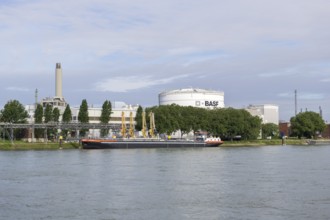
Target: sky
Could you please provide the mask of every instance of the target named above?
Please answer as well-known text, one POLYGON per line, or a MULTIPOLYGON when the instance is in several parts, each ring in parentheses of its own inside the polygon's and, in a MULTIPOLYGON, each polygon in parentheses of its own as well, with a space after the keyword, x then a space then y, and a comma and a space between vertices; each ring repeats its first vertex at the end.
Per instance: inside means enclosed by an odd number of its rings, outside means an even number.
POLYGON ((323 119, 330 123, 330 0, 279 0, 275 1, 263 0, 132 0, 0 0, 0 106, 4 106, 9 100, 17 99, 24 105, 35 103, 35 90, 38 89, 38 99, 55 96, 55 64, 61 63, 63 74, 63 95, 70 106, 79 106, 84 98, 89 105, 100 106, 105 100, 122 101, 133 105, 138 104, 145 107, 158 105, 158 94, 167 90, 186 88, 196 88, 224 91, 226 107, 243 108, 251 104, 273 104, 279 106, 280 119, 288 122, 295 113, 295 101, 294 91, 297 90, 297 112, 308 110, 318 112, 321 107, 323 119))

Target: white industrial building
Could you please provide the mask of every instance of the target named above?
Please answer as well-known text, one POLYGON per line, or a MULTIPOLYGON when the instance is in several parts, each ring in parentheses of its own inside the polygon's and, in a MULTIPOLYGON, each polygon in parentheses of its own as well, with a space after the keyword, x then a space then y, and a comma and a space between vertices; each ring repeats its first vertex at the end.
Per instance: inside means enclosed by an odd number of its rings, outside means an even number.
MULTIPOLYGON (((41 100, 40 104, 44 107, 48 104, 59 109, 60 111, 60 121, 62 120, 62 116, 67 105, 67 104, 62 94, 62 71, 60 63, 56 63, 55 76, 55 97, 47 97, 41 100)), ((126 124, 130 122, 130 116, 132 113, 132 117, 135 118, 138 105, 129 105, 123 102, 112 102, 112 111, 111 118, 109 123, 121 125, 122 123, 122 118, 123 113, 126 124)), ((88 106, 89 123, 100 123, 100 118, 102 110, 102 107, 98 107, 88 106)), ((28 123, 34 123, 34 116, 36 104, 31 105, 26 105, 25 108, 29 114, 28 123)), ((78 122, 79 106, 77 107, 70 107, 72 115, 72 122, 78 122)), ((89 129, 89 136, 99 137, 100 133, 100 129, 89 129)), ((36 92, 36 103, 38 103, 37 96, 37 89, 36 92)), ((113 135, 111 130, 109 135, 113 135)))
MULTIPOLYGON (((112 110, 111 117, 109 123, 114 124, 120 125, 123 123, 122 122, 123 117, 127 125, 130 121, 130 115, 132 114, 133 119, 135 118, 137 109, 140 106, 136 105, 132 106, 133 105, 128 105, 122 102, 115 102, 111 104, 115 107, 112 110)), ((88 107, 89 123, 100 123, 100 117, 102 112, 102 108, 100 107, 90 107, 92 106, 88 107)), ((72 122, 78 122, 79 107, 73 107, 71 108, 72 116, 72 122)), ((90 129, 88 135, 91 137, 100 137, 100 130, 98 129, 90 129)), ((110 131, 109 136, 112 136, 114 131, 110 131)), ((135 121, 132 122, 135 124, 135 121)))
POLYGON ((168 91, 165 91, 159 94, 159 105, 167 105, 176 104, 182 106, 190 106, 211 109, 220 108, 224 108, 224 92, 218 91, 208 90, 193 88, 186 88, 184 89, 180 89, 168 91))
POLYGON ((268 104, 265 104, 261 105, 250 105, 246 108, 245 108, 251 115, 260 117, 262 119, 262 123, 264 124, 269 123, 273 123, 277 125, 279 124, 279 107, 276 105, 268 104))
MULTIPOLYGON (((224 100, 224 92, 220 91, 209 90, 193 88, 187 88, 183 89, 165 91, 159 94, 159 105, 167 105, 176 104, 182 106, 190 106, 210 109, 223 108, 225 107, 224 100)), ((62 94, 62 71, 60 63, 56 63, 55 78, 55 96, 42 99, 40 103, 45 107, 48 104, 58 108, 60 111, 60 121, 62 120, 62 116, 67 104, 62 94)), ((245 109, 252 114, 251 115, 260 117, 263 123, 270 123, 279 124, 279 110, 277 105, 265 104, 267 105, 250 105, 245 109)), ((114 102, 112 105, 112 111, 110 123, 118 125, 122 123, 122 116, 124 113, 124 118, 127 124, 130 120, 130 115, 135 118, 138 105, 128 105, 122 102, 114 102)), ((92 123, 99 123, 102 110, 101 107, 88 106, 89 122, 92 123)), ((32 105, 27 105, 26 108, 29 114, 29 123, 34 123, 34 115, 36 104, 32 105)), ((71 107, 72 117, 72 122, 78 122, 79 107, 71 107)), ((98 137, 100 133, 98 129, 90 129, 89 136, 98 137)), ((38 103, 37 98, 37 90, 36 93, 36 103, 38 103)))

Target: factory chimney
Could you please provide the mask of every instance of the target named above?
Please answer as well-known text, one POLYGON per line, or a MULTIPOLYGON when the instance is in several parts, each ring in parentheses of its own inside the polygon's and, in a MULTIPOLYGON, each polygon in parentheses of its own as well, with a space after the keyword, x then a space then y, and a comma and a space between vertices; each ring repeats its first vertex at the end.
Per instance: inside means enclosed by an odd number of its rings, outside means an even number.
POLYGON ((60 98, 61 100, 63 99, 62 92, 62 74, 61 63, 56 63, 55 81, 55 96, 56 98, 60 98))

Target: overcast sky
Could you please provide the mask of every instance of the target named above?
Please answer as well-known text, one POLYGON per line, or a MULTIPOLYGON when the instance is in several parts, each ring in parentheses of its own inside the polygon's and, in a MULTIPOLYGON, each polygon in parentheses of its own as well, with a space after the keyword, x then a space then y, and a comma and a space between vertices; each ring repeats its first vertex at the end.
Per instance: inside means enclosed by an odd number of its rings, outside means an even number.
POLYGON ((55 64, 60 61, 63 72, 63 94, 67 102, 72 106, 80 106, 82 99, 87 99, 88 104, 101 105, 105 100, 116 101, 123 101, 129 104, 139 104, 145 107, 158 105, 158 95, 161 91, 191 87, 224 91, 226 107, 242 108, 252 104, 279 104, 280 119, 288 121, 295 111, 294 90, 298 91, 298 110, 309 110, 318 112, 321 105, 324 120, 330 121, 330 0, 324 0, 203 0, 78 0, 0 0, 0 75, 1 79, 0 96, 0 107, 13 98, 25 105, 34 103, 35 89, 39 90, 39 99, 55 96, 55 64))

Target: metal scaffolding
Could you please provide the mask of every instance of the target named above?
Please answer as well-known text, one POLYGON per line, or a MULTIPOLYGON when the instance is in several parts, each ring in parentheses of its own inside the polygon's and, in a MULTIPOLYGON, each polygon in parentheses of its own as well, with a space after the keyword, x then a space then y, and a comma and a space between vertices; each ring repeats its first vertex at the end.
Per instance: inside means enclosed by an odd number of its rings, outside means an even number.
POLYGON ((13 132, 14 129, 32 129, 34 132, 34 129, 45 129, 46 132, 49 129, 71 130, 92 129, 110 129, 117 132, 121 130, 121 124, 114 124, 110 123, 106 124, 102 123, 64 123, 60 122, 59 123, 51 122, 47 123, 24 124, 4 123, 0 123, 0 130, 3 134, 3 139, 6 131, 11 141, 14 139, 13 132))
POLYGON ((59 123, 49 122, 51 123, 29 124, 22 124, 4 123, 0 123, 0 127, 5 129, 16 128, 26 129, 33 128, 40 128, 59 129, 105 129, 120 130, 121 128, 121 124, 113 124, 93 123, 59 123))

